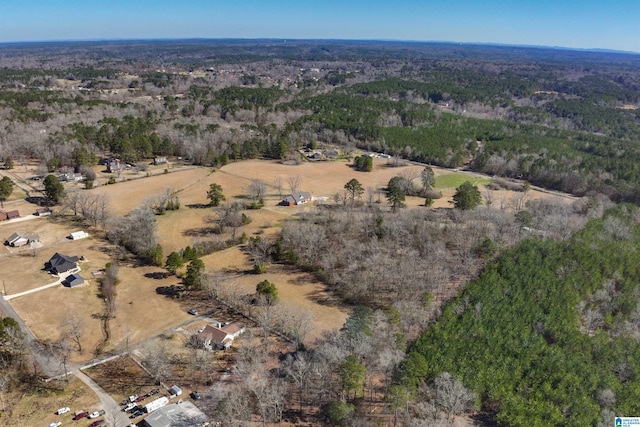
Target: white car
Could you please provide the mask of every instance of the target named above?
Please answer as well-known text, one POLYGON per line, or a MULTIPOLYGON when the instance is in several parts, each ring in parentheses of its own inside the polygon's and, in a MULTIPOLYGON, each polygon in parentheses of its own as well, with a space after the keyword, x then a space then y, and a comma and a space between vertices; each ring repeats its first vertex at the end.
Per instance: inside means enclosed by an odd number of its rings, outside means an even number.
POLYGON ((131 402, 135 402, 138 397, 140 397, 136 394, 132 394, 134 395, 129 396, 129 401, 131 402))
POLYGON ((70 408, 68 407, 65 407, 58 409, 56 412, 57 415, 61 415, 70 412, 70 408))
POLYGON ((59 427, 63 424, 59 421, 51 423, 50 422, 49 427, 59 427))
POLYGON ((96 411, 88 415, 88 418, 91 419, 97 418, 101 415, 99 411, 96 411))
POLYGON ((137 407, 137 404, 133 402, 131 403, 129 403, 123 410, 124 412, 128 412, 137 407))

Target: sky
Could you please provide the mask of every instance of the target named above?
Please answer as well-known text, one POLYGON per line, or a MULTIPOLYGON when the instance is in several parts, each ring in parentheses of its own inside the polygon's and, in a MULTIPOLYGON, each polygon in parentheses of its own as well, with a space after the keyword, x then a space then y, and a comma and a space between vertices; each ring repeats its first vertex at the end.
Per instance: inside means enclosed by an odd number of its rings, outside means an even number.
POLYGON ((469 43, 489 43, 607 49, 640 52, 640 0, 362 0, 47 0, 0 0, 0 42, 76 40, 211 38, 339 39, 437 41, 469 43))

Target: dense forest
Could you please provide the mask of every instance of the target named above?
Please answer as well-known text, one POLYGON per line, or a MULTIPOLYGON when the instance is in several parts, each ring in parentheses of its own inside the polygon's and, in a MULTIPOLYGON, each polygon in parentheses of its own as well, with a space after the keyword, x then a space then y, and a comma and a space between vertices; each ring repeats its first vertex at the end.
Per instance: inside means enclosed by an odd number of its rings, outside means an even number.
MULTIPOLYGON (((0 162, 6 169, 36 161, 41 174, 84 170, 109 157, 142 167, 156 157, 169 156, 197 166, 218 167, 239 160, 261 158, 302 162, 304 148, 336 149, 360 171, 372 170, 362 152, 380 152, 396 159, 469 170, 508 179, 522 195, 520 204, 459 209, 400 209, 404 195, 439 196, 411 183, 419 177, 396 175, 386 188, 369 189, 364 202, 362 188, 331 203, 285 223, 274 240, 255 238, 244 248, 262 264, 269 261, 314 274, 340 302, 354 309, 342 330, 326 334, 310 349, 302 345, 282 358, 279 368, 266 371, 268 361, 255 349, 240 355, 238 374, 247 376, 216 410, 235 426, 251 419, 251 373, 262 370, 270 385, 262 398, 291 390, 289 411, 307 422, 303 402, 313 401, 318 410, 312 420, 332 425, 370 425, 381 420, 367 404, 383 403, 397 425, 426 426, 448 423, 466 411, 489 426, 607 425, 615 413, 639 413, 638 276, 636 254, 640 232, 638 208, 640 198, 640 56, 622 53, 444 44, 319 41, 174 41, 2 44, 0 52, 0 162), (581 196, 575 203, 556 204, 543 200, 525 202, 528 183, 581 196), (374 198, 390 198, 397 184, 407 187, 391 209, 374 198)), ((284 402, 272 402, 275 413, 260 405, 262 419, 281 420, 284 402)), ((4 365, 15 363, 9 346, 13 324, 5 322, 4 365)), ((134 233, 112 227, 111 237, 132 253, 121 237, 134 233)), ((248 302, 227 294, 229 305, 239 307, 248 302)), ((224 289, 215 289, 216 298, 224 299, 224 289)))

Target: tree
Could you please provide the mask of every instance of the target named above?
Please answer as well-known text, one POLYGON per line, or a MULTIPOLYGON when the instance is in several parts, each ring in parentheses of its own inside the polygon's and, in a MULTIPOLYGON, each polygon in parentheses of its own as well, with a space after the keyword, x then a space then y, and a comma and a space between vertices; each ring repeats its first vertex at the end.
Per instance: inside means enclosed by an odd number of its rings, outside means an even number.
POLYGON ((349 194, 351 200, 351 204, 353 204, 356 198, 360 199, 360 198, 364 193, 364 189, 361 183, 356 179, 354 178, 347 182, 344 187, 349 194))
POLYGON ((178 269, 184 265, 184 261, 182 256, 177 252, 171 252, 167 258, 165 263, 165 267, 170 273, 175 275, 178 269))
POLYGON ((226 199, 222 191, 222 187, 218 184, 212 183, 208 192, 207 193, 207 198, 209 199, 212 206, 219 206, 221 202, 225 201, 226 199))
POLYGON ((355 412, 355 405, 347 403, 343 401, 332 401, 321 409, 321 413, 322 417, 327 424, 331 426, 337 426, 346 425, 355 412))
POLYGON ((403 184, 404 178, 398 176, 394 176, 389 182, 387 186, 387 198, 388 202, 392 205, 392 210, 394 213, 398 207, 404 207, 405 196, 405 192, 403 188, 403 184))
POLYGON ((200 259, 194 259, 188 265, 184 279, 183 279, 186 286, 191 287, 195 289, 200 289, 202 285, 202 276, 204 272, 204 262, 200 259))
POLYGON ((56 176, 49 174, 44 180, 45 196, 47 200, 52 203, 58 203, 63 195, 64 191, 64 187, 63 185, 56 176))
POLYGON ((301 179, 300 175, 291 175, 293 176, 289 176, 287 180, 289 188, 291 192, 291 193, 295 193, 299 191, 301 183, 301 179))
POLYGON ((471 210, 481 204, 482 200, 481 194, 477 186, 473 185, 468 180, 456 189, 456 192, 453 197, 453 201, 455 208, 463 210, 471 210))
POLYGON ((267 280, 263 280, 257 284, 256 288, 256 292, 261 296, 263 296, 266 300, 268 305, 273 305, 278 299, 278 294, 276 286, 272 283, 267 280))
POLYGON ((14 165, 14 162, 12 158, 11 157, 7 157, 4 162, 4 168, 8 170, 13 169, 14 165))
POLYGON ((0 181, 0 207, 4 208, 4 203, 13 191, 14 185, 13 181, 9 177, 4 176, 0 181))
POLYGON ((145 262, 150 265, 157 266, 162 266, 163 250, 160 244, 156 244, 156 245, 148 250, 142 257, 145 262))
POLYGON ((266 194, 267 186, 265 181, 260 179, 253 179, 248 188, 249 195, 252 201, 253 206, 256 207, 262 206, 264 203, 264 198, 266 194))
POLYGON ((352 354, 346 357, 345 361, 341 363, 338 369, 342 391, 347 393, 347 399, 351 391, 354 391, 354 396, 358 396, 358 391, 363 389, 366 377, 366 367, 360 363, 355 355, 352 354))
POLYGON ((472 406, 476 397, 474 393, 465 388, 463 384, 449 373, 445 372, 440 374, 435 378, 434 383, 436 398, 436 404, 444 410, 447 414, 449 419, 453 416, 458 415, 462 413, 472 406))
POLYGON ((430 166, 426 166, 422 172, 421 173, 421 179, 423 187, 423 192, 425 192, 431 190, 435 184, 435 175, 432 168, 430 166))

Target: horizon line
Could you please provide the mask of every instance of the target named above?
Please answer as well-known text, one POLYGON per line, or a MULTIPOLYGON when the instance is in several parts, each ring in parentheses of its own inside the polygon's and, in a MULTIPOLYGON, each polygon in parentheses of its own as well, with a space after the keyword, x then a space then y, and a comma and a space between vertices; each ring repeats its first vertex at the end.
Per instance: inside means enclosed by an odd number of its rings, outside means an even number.
POLYGON ((493 42, 462 42, 442 40, 427 40, 393 39, 384 38, 376 39, 323 38, 293 38, 271 37, 151 37, 149 38, 94 38, 26 40, 0 41, 0 46, 5 45, 18 45, 35 44, 58 43, 97 43, 120 42, 143 42, 164 41, 168 42, 187 41, 280 41, 285 42, 289 41, 294 42, 298 41, 309 42, 317 41, 334 42, 372 42, 397 43, 442 44, 477 46, 516 47, 524 48, 560 50, 589 52, 612 53, 636 55, 640 55, 640 52, 625 50, 605 48, 589 48, 558 46, 527 44, 520 44, 493 42))

